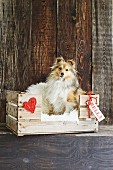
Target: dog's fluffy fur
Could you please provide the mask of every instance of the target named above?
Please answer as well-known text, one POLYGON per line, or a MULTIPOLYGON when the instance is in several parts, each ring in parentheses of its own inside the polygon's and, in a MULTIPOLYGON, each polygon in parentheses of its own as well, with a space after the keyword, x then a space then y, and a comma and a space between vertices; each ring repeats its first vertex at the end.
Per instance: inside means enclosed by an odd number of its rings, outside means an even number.
POLYGON ((40 94, 42 95, 43 107, 42 105, 43 111, 43 113, 51 114, 55 114, 56 115, 66 113, 71 113, 69 112, 75 109, 78 109, 79 101, 79 95, 85 93, 79 86, 77 75, 77 73, 75 70, 75 62, 72 60, 67 60, 67 63, 62 57, 60 58, 56 58, 56 60, 52 67, 51 68, 51 72, 47 79, 46 83, 40 83, 35 85, 31 85, 26 91, 28 93, 36 94, 40 94))

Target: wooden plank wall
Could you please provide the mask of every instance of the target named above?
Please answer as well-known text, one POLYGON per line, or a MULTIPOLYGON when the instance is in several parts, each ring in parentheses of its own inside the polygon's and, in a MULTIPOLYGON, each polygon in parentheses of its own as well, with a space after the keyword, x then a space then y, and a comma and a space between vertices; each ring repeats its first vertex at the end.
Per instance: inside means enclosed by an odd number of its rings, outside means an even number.
POLYGON ((112 39, 113 31, 113 14, 112 16, 113 10, 113 2, 112 0, 106 1, 108 0, 99 0, 101 1, 96 0, 92 0, 92 53, 93 51, 92 56, 93 76, 93 84, 92 82, 93 87, 93 91, 100 94, 100 107, 103 113, 105 114, 106 118, 106 123, 108 124, 113 123, 113 43, 112 39))
POLYGON ((0 34, 0 53, 1 57, 0 62, 0 72, 1 92, 0 99, 1 97, 0 104, 0 122, 5 122, 5 91, 6 89, 23 91, 30 85, 37 82, 46 80, 45 78, 49 72, 49 68, 54 59, 56 51, 56 0, 49 0, 45 1, 39 0, 40 1, 35 0, 31 1, 32 0, 11 0, 7 1, 5 0, 1 0, 0 3, 0 34), (33 6, 33 11, 32 9, 33 6))
POLYGON ((7 0, 1 0, 0 3, 0 54, 1 58, 0 59, 0 86, 1 90, 0 113, 0 122, 4 122, 5 118, 5 89, 20 90, 24 90, 31 81, 28 76, 31 74, 30 66, 31 54, 31 11, 31 0, 11 0, 5 1, 7 0))
POLYGON ((63 1, 65 0, 59 0, 57 6, 57 38, 57 56, 62 56, 66 59, 72 59, 76 60, 76 0, 69 0, 63 1))
POLYGON ((57 12, 58 16, 57 21, 57 56, 61 55, 66 59, 74 59, 76 62, 76 68, 79 73, 78 76, 80 84, 80 85, 84 90, 89 91, 91 90, 91 1, 89 0, 69 0, 63 1, 65 0, 59 0, 58 3, 57 12))
MULTIPOLYGON (((61 55, 65 58, 75 58, 77 65, 77 69, 79 72, 79 79, 81 87, 86 90, 91 90, 91 18, 90 14, 91 6, 91 1, 87 0, 82 0, 80 1, 76 0, 71 2, 67 0, 66 3, 62 0, 56 2, 56 0, 41 1, 32 0, 32 4, 30 0, 19 1, 15 0, 6 1, 2 0, 0 2, 0 57, 0 72, 1 100, 0 104, 1 112, 0 121, 3 122, 5 118, 5 89, 19 90, 23 90, 29 85, 40 81, 44 81, 46 77, 49 72, 49 67, 52 63, 55 57, 61 55), (43 24, 41 22, 43 19, 43 24)), ((93 25, 92 32, 93 56, 92 54, 93 77, 93 91, 100 94, 100 107, 102 111, 106 116, 107 123, 110 123, 110 120, 113 120, 112 116, 113 110, 113 89, 112 66, 113 62, 112 55, 112 11, 112 0, 108 1, 104 0, 98 1, 92 1, 92 21, 93 25)))
POLYGON ((30 66, 31 52, 30 54, 31 44, 30 39, 32 38, 30 37, 31 31, 31 1, 29 0, 19 0, 21 1, 15 0, 17 1, 13 0, 5 1, 7 0, 3 0, 0 4, 1 10, 1 21, 0 30, 1 34, 0 39, 0 43, 1 51, 0 49, 1 59, 1 68, 2 66, 1 73, 1 77, 0 75, 1 81, 1 88, 4 89, 4 85, 6 89, 18 90, 18 89, 22 90, 25 88, 29 81, 29 77, 28 76, 30 73, 29 64, 30 66))
POLYGON ((55 58, 61 55, 66 59, 72 58, 76 60, 77 65, 77 69, 79 73, 79 78, 80 84, 83 89, 88 91, 91 90, 91 4, 90 0, 65 0, 67 1, 59 0, 18 0, 10 0, 8 1, 4 0, 0 0, 0 24, 0 49, 1 59, 0 63, 1 91, 0 111, 1 109, 0 123, 5 121, 5 89, 18 90, 23 91, 31 84, 45 80, 50 70, 49 66, 50 68, 55 58))
POLYGON ((33 0, 32 3, 32 33, 31 38, 32 36, 32 40, 31 51, 32 49, 31 61, 33 66, 32 69, 32 83, 37 82, 43 81, 43 83, 46 79, 46 78, 50 71, 50 66, 52 66, 54 59, 56 56, 56 27, 57 5, 57 1, 55 0, 33 0))
POLYGON ((92 30, 91 13, 91 0, 77 0, 76 3, 76 12, 77 10, 76 17, 76 53, 77 69, 79 73, 79 79, 80 85, 84 90, 89 91, 91 90, 92 82, 91 84, 92 74, 91 66, 92 56, 92 42, 91 44, 92 34, 91 36, 92 30))

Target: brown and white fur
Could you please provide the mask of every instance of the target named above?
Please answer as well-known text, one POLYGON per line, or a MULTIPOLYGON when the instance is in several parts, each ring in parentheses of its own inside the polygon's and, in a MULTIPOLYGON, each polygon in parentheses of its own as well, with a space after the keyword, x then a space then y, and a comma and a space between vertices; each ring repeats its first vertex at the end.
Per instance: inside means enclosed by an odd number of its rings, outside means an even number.
POLYGON ((72 110, 77 109, 78 109, 79 101, 79 95, 84 93, 84 92, 79 86, 77 75, 77 73, 75 70, 75 62, 72 60, 67 60, 67 63, 61 56, 60 58, 56 58, 56 60, 52 67, 51 68, 51 72, 47 79, 46 83, 41 83, 28 87, 27 91, 26 91, 27 93, 38 94, 42 94, 43 106, 42 105, 43 111, 43 113, 52 114, 56 115, 63 114, 64 112, 69 114, 72 110))

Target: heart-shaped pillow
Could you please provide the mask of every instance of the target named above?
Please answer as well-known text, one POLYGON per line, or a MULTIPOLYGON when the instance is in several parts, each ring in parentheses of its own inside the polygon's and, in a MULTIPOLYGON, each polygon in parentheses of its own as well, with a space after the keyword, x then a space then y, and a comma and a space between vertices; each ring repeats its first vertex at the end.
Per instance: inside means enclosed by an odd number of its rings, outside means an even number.
POLYGON ((30 112, 33 113, 34 113, 36 106, 36 101, 37 103, 36 98, 32 97, 33 98, 30 98, 28 102, 23 102, 23 105, 24 109, 25 109, 30 112))

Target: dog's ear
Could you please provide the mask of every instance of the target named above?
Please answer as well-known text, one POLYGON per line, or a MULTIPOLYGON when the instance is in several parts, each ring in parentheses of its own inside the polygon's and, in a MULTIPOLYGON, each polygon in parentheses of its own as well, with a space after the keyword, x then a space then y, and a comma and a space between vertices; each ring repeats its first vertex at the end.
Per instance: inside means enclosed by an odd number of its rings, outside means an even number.
POLYGON ((71 60, 67 60, 67 63, 73 67, 74 69, 75 67, 75 62, 72 58, 71 60))
POLYGON ((64 62, 65 61, 63 57, 57 57, 55 62, 56 64, 62 62, 64 62))
POLYGON ((55 61, 52 67, 50 67, 52 71, 53 70, 57 67, 57 64, 61 63, 59 62, 64 62, 65 61, 63 57, 57 57, 55 60, 55 61))

